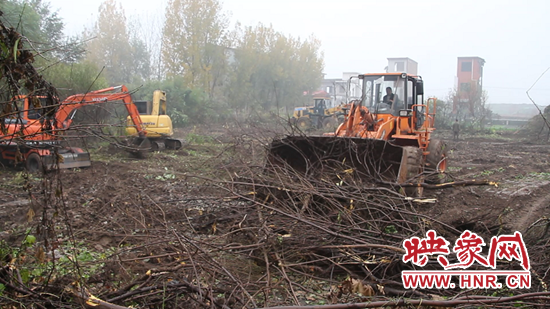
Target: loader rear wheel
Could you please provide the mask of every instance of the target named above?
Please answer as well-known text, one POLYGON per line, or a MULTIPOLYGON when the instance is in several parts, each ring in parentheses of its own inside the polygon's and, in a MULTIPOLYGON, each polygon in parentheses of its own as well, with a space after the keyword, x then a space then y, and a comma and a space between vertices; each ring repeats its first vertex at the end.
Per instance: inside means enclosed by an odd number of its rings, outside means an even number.
POLYGON ((27 158, 25 162, 25 166, 28 172, 32 174, 36 174, 42 172, 43 170, 43 164, 41 156, 37 153, 31 153, 27 158))
MULTIPOLYGON (((400 170, 397 182, 401 184, 404 183, 409 183, 418 184, 423 183, 422 168, 422 158, 423 154, 421 149, 416 147, 403 147, 403 153, 401 163, 400 170)), ((422 196, 423 192, 423 187, 417 186, 419 187, 402 187, 401 191, 404 195, 414 197, 418 197, 422 196)))
POLYGON ((311 128, 312 124, 312 122, 310 118, 304 117, 299 117, 296 122, 296 126, 301 130, 305 130, 311 128))

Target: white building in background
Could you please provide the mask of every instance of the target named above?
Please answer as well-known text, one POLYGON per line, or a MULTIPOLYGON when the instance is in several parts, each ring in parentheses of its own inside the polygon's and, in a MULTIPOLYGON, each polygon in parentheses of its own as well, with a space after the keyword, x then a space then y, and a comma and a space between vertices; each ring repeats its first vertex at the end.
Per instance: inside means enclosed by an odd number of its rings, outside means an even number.
POLYGON ((359 82, 358 75, 361 73, 355 72, 344 72, 341 79, 337 78, 335 79, 324 79, 319 89, 328 93, 332 100, 331 101, 333 106, 339 105, 343 103, 347 103, 355 99, 360 99, 361 95, 361 86, 359 82))
POLYGON ((405 73, 413 75, 418 75, 418 63, 410 58, 404 57, 399 58, 387 58, 388 62, 388 65, 386 69, 386 73, 405 73))

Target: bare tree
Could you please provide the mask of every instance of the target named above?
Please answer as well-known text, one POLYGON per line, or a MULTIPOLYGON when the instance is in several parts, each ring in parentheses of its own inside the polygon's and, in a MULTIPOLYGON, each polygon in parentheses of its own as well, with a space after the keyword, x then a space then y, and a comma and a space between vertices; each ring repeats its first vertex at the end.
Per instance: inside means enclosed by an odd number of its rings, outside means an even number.
POLYGON ((453 109, 452 116, 460 120, 469 124, 472 129, 477 130, 485 130, 485 123, 492 118, 492 111, 486 107, 486 105, 488 98, 487 92, 480 87, 473 81, 468 87, 464 87, 461 89, 454 89, 450 92, 448 101, 453 102, 453 109))

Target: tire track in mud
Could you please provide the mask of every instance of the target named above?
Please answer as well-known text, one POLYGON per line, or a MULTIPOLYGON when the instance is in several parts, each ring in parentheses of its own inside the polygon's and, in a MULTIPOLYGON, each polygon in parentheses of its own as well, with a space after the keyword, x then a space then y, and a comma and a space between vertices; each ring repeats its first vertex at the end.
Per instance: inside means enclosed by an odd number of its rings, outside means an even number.
MULTIPOLYGON (((550 205, 550 194, 546 193, 550 191, 550 185, 546 185, 539 188, 536 193, 537 193, 538 197, 534 199, 531 198, 529 201, 531 205, 522 205, 528 208, 524 208, 519 212, 521 213, 517 220, 515 220, 515 224, 512 224, 512 230, 520 231, 524 234, 531 224, 544 215, 544 208, 549 207, 550 205)), ((514 199, 514 203, 521 202, 522 198, 521 197, 518 199, 514 199)))

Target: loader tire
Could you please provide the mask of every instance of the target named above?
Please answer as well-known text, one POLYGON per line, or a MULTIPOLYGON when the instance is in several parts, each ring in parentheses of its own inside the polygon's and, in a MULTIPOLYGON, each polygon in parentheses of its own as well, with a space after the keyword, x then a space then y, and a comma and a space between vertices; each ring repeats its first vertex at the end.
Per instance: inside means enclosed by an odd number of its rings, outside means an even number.
POLYGON ((336 118, 332 117, 327 117, 329 118, 325 118, 322 123, 324 129, 334 130, 336 129, 338 125, 338 121, 336 118))
POLYGON ((447 163, 447 148, 445 143, 441 140, 434 139, 430 141, 427 150, 429 153, 426 158, 426 164, 425 169, 429 172, 433 172, 437 171, 437 172, 441 173, 445 172, 447 163))
MULTIPOLYGON (((423 183, 424 179, 422 175, 422 159, 423 154, 421 149, 416 147, 408 146, 403 148, 403 154, 401 162, 400 170, 397 183, 409 183, 418 184, 423 183)), ((412 197, 418 197, 422 196, 423 192, 423 187, 402 187, 401 191, 404 195, 412 197)))
POLYGON ((430 141, 427 150, 430 153, 426 156, 426 160, 424 169, 426 173, 425 181, 428 183, 437 184, 445 182, 445 176, 443 173, 445 172, 447 163, 447 148, 445 143, 441 140, 434 139, 430 141))
POLYGON ((37 174, 43 172, 43 162, 41 156, 37 153, 31 153, 27 158, 25 161, 25 166, 28 172, 32 174, 37 174))
POLYGON ((301 117, 296 120, 296 127, 298 127, 301 131, 306 130, 312 127, 312 122, 310 118, 306 117, 301 117))
POLYGON ((297 118, 293 117, 289 119, 289 122, 291 126, 295 126, 297 122, 297 118))

